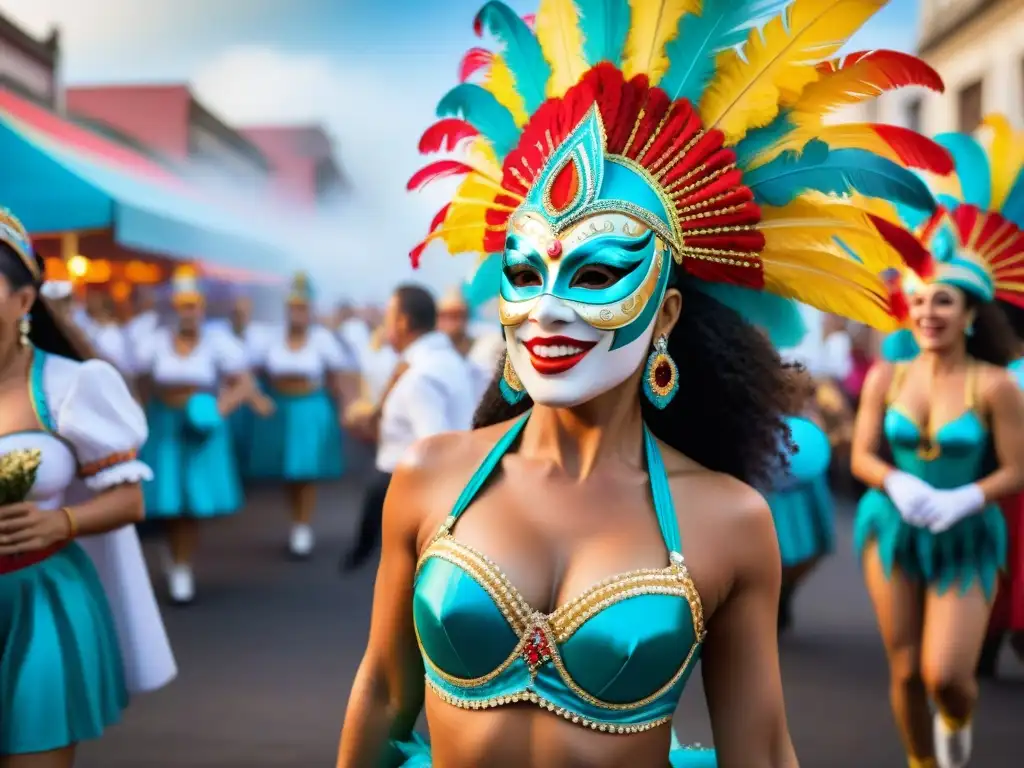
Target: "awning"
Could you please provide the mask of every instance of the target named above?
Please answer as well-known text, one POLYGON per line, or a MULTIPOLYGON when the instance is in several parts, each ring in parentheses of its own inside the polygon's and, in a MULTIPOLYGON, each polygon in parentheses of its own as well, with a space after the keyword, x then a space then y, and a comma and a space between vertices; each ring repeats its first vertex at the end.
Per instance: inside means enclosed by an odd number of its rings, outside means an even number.
POLYGON ((6 90, 0 88, 0 205, 10 208, 32 234, 111 230, 117 243, 126 248, 189 260, 205 261, 220 266, 283 274, 289 270, 288 260, 277 240, 265 226, 244 223, 241 213, 204 195, 160 164, 113 141, 74 124, 6 90))

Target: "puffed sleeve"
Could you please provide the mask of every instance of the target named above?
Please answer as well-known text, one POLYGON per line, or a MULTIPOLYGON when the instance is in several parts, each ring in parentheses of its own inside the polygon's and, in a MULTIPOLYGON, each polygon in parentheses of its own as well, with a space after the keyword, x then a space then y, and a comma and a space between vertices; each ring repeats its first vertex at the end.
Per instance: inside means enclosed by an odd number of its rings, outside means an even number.
POLYGON ((334 334, 324 327, 316 327, 314 331, 313 342, 327 370, 332 371, 352 372, 358 367, 352 357, 339 341, 334 334))
POLYGON ((151 374, 160 349, 166 349, 168 333, 167 329, 157 328, 148 334, 139 331, 130 335, 131 347, 130 351, 133 371, 136 375, 151 374))
POLYGON ((150 467, 137 459, 137 453, 149 435, 144 411, 133 398, 123 378, 111 364, 100 360, 89 360, 67 372, 71 381, 55 415, 55 431, 73 447, 79 467, 79 474, 89 489, 96 492, 121 484, 152 479, 150 467))
POLYGON ((210 334, 216 366, 220 373, 230 375, 246 372, 250 367, 248 351, 245 344, 231 333, 219 332, 215 334, 210 334))

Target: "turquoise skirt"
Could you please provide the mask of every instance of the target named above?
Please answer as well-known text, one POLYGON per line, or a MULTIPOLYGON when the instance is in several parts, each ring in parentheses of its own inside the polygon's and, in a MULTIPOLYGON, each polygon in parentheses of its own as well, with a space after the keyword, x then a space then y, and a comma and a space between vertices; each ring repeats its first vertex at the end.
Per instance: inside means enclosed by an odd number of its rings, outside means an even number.
POLYGON ((766 497, 774 519, 782 561, 785 567, 797 566, 832 552, 835 542, 834 504, 827 477, 825 475, 767 494, 766 497))
MULTIPOLYGON (((398 742, 391 742, 389 754, 381 764, 390 768, 430 768, 432 764, 429 743, 416 732, 409 740, 398 742)), ((669 760, 671 768, 718 768, 715 750, 681 745, 673 731, 669 760)))
POLYGON ((248 461, 251 440, 254 433, 254 426, 258 418, 254 411, 247 405, 242 405, 228 417, 228 424, 239 473, 244 479, 251 475, 248 465, 248 461))
POLYGON ((118 722, 128 700, 116 628, 107 599, 91 560, 77 544, 71 544, 45 560, 12 573, 0 574, 0 756, 49 751, 99 737, 106 728, 118 722))
POLYGON ((338 479, 343 473, 342 432, 339 425, 337 411, 331 399, 323 389, 306 395, 292 396, 270 391, 277 409, 270 417, 258 420, 253 427, 253 439, 249 442, 247 467, 252 478, 304 482, 338 479))
POLYGON ((887 576, 895 565, 909 578, 929 585, 941 594, 956 584, 965 593, 975 582, 980 583, 987 597, 993 597, 998 575, 1006 563, 1007 533, 1005 520, 999 506, 991 503, 983 510, 962 520, 945 532, 934 534, 929 530, 906 523, 887 495, 879 489, 871 489, 861 499, 858 506, 854 530, 854 546, 861 556, 871 542, 877 541, 879 555, 887 576))
POLYGON ((147 408, 149 438, 140 453, 140 458, 151 467, 154 477, 143 484, 147 518, 177 518, 182 517, 207 518, 233 514, 243 506, 243 497, 230 429, 227 422, 211 416, 201 429, 197 429, 188 408, 174 408, 154 399, 147 408))

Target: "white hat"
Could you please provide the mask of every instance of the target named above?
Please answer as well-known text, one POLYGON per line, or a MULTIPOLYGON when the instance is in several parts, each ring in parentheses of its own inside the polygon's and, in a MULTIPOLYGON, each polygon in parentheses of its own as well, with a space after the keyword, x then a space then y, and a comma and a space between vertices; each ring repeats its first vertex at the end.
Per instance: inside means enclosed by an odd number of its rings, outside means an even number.
POLYGON ((58 280, 60 281, 48 281, 44 282, 40 289, 40 293, 44 298, 54 301, 66 299, 71 297, 73 293, 73 284, 69 281, 58 280))

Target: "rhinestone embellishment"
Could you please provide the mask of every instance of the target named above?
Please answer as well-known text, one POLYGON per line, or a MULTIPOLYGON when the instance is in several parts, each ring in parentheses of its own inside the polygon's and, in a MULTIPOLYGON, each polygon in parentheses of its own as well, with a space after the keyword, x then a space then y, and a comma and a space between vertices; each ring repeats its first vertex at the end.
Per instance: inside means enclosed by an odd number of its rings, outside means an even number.
POLYGON ((552 659, 552 652, 544 630, 539 625, 530 629, 523 647, 522 655, 529 668, 531 675, 535 675, 538 669, 545 663, 552 659))

